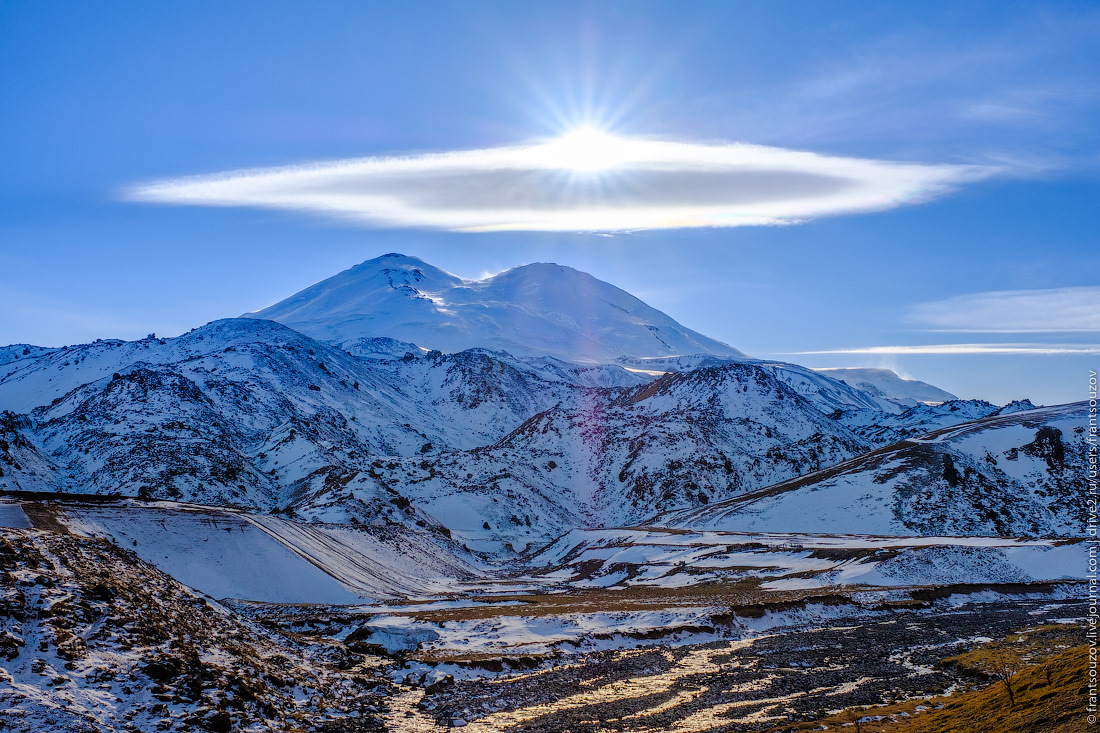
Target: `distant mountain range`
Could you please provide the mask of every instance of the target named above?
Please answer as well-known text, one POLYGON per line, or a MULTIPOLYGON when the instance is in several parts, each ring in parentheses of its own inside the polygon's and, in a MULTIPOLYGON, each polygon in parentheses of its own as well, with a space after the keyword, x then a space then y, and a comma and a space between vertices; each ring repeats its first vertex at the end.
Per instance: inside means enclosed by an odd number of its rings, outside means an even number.
POLYGON ((824 368, 816 370, 866 392, 903 404, 914 406, 921 403, 940 403, 959 399, 956 395, 924 382, 900 377, 891 370, 880 368, 824 368))
POLYGON ((173 339, 108 340, 56 349, 20 345, 0 348, 0 489, 119 495, 237 506, 309 520, 400 528, 445 538, 493 555, 539 546, 575 526, 626 526, 660 514, 685 526, 831 528, 864 516, 859 532, 937 531, 968 534, 1074 534, 1083 489, 1073 473, 1085 417, 1076 407, 1044 412, 1025 402, 1003 407, 967 400, 883 370, 818 370, 755 358, 690 330, 614 286, 558 265, 527 265, 478 282, 465 281, 414 258, 390 254, 368 261, 248 317, 219 320, 173 339), (966 446, 920 436, 969 423, 966 446), (1049 460, 1053 431, 1057 432, 1062 458, 1049 460))

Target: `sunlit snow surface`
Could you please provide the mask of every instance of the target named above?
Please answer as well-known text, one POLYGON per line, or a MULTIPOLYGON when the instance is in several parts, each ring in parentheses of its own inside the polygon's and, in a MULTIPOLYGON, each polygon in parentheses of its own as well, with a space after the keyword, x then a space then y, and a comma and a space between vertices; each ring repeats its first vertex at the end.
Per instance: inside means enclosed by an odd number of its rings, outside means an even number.
POLYGON ((543 262, 517 267, 481 280, 465 280, 412 256, 388 254, 360 264, 305 289, 280 302, 243 317, 275 320, 316 339, 344 346, 364 337, 389 337, 415 343, 422 348, 454 352, 476 347, 502 350, 520 357, 547 356, 579 363, 613 363, 617 358, 706 354, 729 358, 744 358, 744 354, 726 344, 697 333, 617 287, 571 268, 543 262))
MULTIPOLYGON (((214 597, 269 602, 347 604, 366 600, 427 596, 451 591, 462 580, 479 578, 481 570, 420 536, 399 531, 369 533, 350 527, 303 524, 233 510, 162 502, 147 503, 122 500, 100 504, 72 503, 45 506, 54 520, 73 534, 107 538, 187 585, 214 597)), ((0 518, 6 526, 29 526, 19 504, 5 503, 0 504, 0 518)))
POLYGON ((0 503, 0 526, 21 529, 33 527, 21 506, 15 503, 0 503))
MULTIPOLYGON (((304 523, 236 511, 162 502, 146 503, 121 500, 99 504, 70 503, 52 508, 52 517, 72 533, 108 538, 185 583, 216 597, 263 601, 361 604, 370 599, 424 599, 452 597, 466 590, 512 594, 518 590, 560 590, 618 586, 679 587, 752 576, 766 579, 763 588, 884 587, 960 583, 1012 583, 1083 579, 1085 559, 1077 540, 929 536, 919 537, 782 533, 689 532, 658 528, 572 530, 507 572, 411 532, 304 523)), ((18 504, 0 504, 0 516, 8 525, 28 523, 18 504)))

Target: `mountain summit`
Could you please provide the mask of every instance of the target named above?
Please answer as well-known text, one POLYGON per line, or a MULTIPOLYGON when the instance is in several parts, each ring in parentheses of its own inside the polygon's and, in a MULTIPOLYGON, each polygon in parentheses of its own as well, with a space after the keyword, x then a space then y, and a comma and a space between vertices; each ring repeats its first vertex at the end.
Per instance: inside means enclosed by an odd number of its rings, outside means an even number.
POLYGON ((524 265, 478 281, 465 280, 414 257, 392 253, 366 261, 314 285, 274 305, 242 317, 274 320, 321 341, 342 345, 364 338, 387 337, 450 353, 477 347, 502 350, 520 356, 550 356, 572 362, 607 363, 622 357, 657 357, 694 354, 744 358, 743 352, 687 328, 623 290, 570 267, 546 263, 524 265))

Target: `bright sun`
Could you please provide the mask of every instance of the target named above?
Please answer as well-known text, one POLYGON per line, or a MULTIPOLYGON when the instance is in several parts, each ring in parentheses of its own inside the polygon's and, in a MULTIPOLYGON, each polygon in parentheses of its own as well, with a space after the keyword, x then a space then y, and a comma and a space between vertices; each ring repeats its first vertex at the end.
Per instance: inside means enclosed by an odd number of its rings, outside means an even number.
POLYGON ((579 171, 600 171, 615 167, 630 159, 635 143, 623 138, 618 137, 597 128, 585 126, 576 128, 538 147, 539 157, 551 166, 579 171))

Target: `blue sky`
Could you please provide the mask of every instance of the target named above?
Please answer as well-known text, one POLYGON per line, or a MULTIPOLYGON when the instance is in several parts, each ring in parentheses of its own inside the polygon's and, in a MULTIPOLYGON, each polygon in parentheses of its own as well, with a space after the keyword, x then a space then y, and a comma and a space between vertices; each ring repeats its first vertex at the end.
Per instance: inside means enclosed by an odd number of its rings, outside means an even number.
MULTIPOLYGON (((1001 402, 1024 396, 1045 404, 1083 399, 1100 338, 1100 9, 1093 3, 653 2, 45 3, 16 1, 0 4, 0 313, 0 343, 60 344, 181 332, 213 319, 260 308, 364 259, 399 250, 471 279, 536 260, 571 265, 624 288, 688 325, 751 354, 819 366, 887 366, 962 395, 1001 402), (775 161, 790 151, 812 152, 832 176, 860 167, 861 202, 806 216, 799 202, 767 226, 652 228, 649 223, 606 231, 459 231, 412 215, 401 221, 321 213, 298 206, 228 205, 241 191, 219 192, 216 206, 180 205, 180 200, 135 200, 134 189, 194 176, 367 157, 510 149, 546 142, 587 123, 625 140, 687 143, 718 154, 734 144, 763 145, 775 161), (895 204, 867 203, 888 186, 899 186, 895 204)), ((672 195, 681 178, 657 179, 654 190, 672 195)), ((427 184, 400 170, 407 191, 427 184)), ((714 223, 705 215, 689 212, 690 223, 714 223)))

